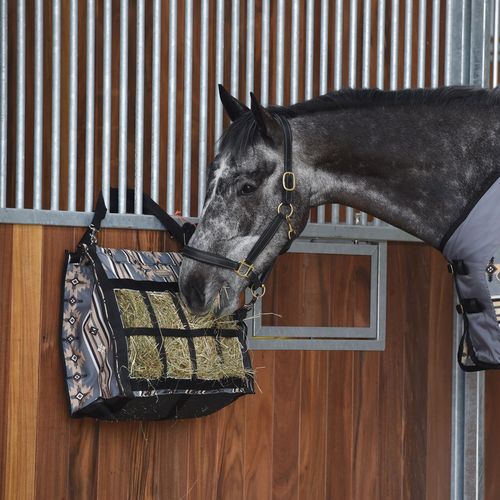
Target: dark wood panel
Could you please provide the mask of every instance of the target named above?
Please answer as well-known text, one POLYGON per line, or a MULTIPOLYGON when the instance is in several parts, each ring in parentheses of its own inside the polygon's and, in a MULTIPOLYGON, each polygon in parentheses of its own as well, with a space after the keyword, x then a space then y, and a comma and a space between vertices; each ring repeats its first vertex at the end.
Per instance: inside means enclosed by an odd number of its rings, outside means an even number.
MULTIPOLYGON (((63 251, 76 243, 82 228, 26 228, 22 233, 25 242, 41 237, 39 246, 16 244, 16 262, 39 262, 43 271, 40 295, 29 295, 40 315, 36 349, 35 404, 34 440, 22 444, 34 458, 33 487, 47 498, 106 498, 217 499, 306 498, 317 499, 378 498, 382 499, 423 498, 440 500, 449 494, 451 333, 451 282, 440 255, 421 245, 390 244, 387 347, 385 352, 254 352, 257 377, 257 395, 240 399, 235 405, 207 418, 184 422, 134 423, 99 423, 92 420, 68 419, 58 347, 59 329, 59 283, 63 251)), ((272 296, 281 301, 280 312, 298 320, 312 320, 326 307, 338 320, 365 321, 343 305, 348 295, 339 286, 336 301, 331 308, 320 301, 298 312, 290 308, 279 292, 290 288, 300 295, 310 293, 318 298, 343 269, 345 286, 366 278, 366 270, 349 257, 333 265, 313 256, 293 256, 304 270, 294 280, 291 272, 275 276, 272 296), (325 271, 332 278, 305 285, 304 272, 318 276, 325 271)), ((145 250, 175 248, 176 244, 161 232, 105 230, 100 238, 103 245, 136 248, 145 250)), ((9 373, 2 372, 0 395, 21 383, 25 374, 13 369, 8 340, 11 336, 10 307, 0 307, 7 334, 1 337, 1 355, 9 373)), ((2 256, 1 283, 12 288, 13 227, 2 225, 0 241, 2 256)), ((12 433, 23 407, 2 396, 3 414, 12 416, 1 421, 0 440, 12 433)), ((359 295, 350 307, 362 304, 367 298, 359 295)), ((11 452, 12 446, 1 454, 3 462, 11 452)), ((20 483, 25 478, 20 476, 8 481, 20 483)))
POLYGON ((61 409, 67 404, 60 347, 59 336, 55 334, 60 328, 62 266, 64 261, 64 252, 75 247, 75 229, 62 227, 43 232, 41 315, 39 380, 43 382, 43 387, 38 388, 42 396, 38 400, 37 445, 37 463, 45 461, 59 465, 54 474, 49 475, 37 468, 36 489, 41 498, 64 498, 68 489, 68 480, 70 424, 69 420, 54 419, 51 411, 46 411, 54 404, 61 409))
POLYGON ((257 351, 252 353, 253 366, 256 374, 256 395, 247 403, 245 419, 246 431, 245 462, 245 486, 244 497, 248 500, 264 500, 271 499, 273 462, 273 426, 269 424, 273 421, 274 393, 275 353, 271 351, 257 351))

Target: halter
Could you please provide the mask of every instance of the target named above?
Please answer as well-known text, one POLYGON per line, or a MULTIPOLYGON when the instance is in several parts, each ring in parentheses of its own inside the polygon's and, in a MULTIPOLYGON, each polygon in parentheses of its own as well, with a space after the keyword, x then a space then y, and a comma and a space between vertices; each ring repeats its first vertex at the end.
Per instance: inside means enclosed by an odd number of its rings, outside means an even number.
POLYGON ((292 140, 292 135, 289 123, 285 118, 278 115, 274 115, 280 124, 283 132, 284 140, 284 172, 282 176, 282 200, 277 207, 277 212, 248 254, 243 260, 237 261, 209 252, 186 246, 183 251, 183 256, 210 265, 232 270, 240 277, 247 280, 253 299, 250 305, 265 294, 265 288, 264 281, 270 268, 264 271, 260 276, 255 272, 254 263, 257 258, 267 246, 272 239, 283 222, 288 224, 288 241, 280 253, 286 252, 291 245, 295 232, 291 220, 294 210, 292 203, 296 184, 295 176, 292 170, 291 146, 292 140))

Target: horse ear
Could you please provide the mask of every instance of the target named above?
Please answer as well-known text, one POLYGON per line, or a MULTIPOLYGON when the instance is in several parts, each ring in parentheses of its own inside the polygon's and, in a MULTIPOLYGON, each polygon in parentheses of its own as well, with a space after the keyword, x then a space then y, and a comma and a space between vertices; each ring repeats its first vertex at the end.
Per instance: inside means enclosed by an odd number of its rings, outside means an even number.
POLYGON ((249 108, 242 103, 237 99, 230 94, 220 83, 218 86, 219 91, 219 95, 224 108, 228 115, 231 121, 234 121, 240 117, 245 112, 249 111, 249 108))
POLYGON ((282 140, 282 132, 280 127, 269 111, 262 106, 261 106, 253 92, 250 92, 251 100, 251 110, 254 116, 262 137, 265 139, 271 140, 275 145, 279 144, 282 140))

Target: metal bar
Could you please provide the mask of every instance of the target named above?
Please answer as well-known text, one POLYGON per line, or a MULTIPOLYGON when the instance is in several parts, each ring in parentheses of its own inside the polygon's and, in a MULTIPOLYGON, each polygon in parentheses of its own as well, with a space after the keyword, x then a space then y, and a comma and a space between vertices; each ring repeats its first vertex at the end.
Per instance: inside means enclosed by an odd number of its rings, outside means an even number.
POLYGON ((421 88, 425 87, 425 73, 426 51, 426 24, 427 4, 427 0, 420 0, 419 3, 418 32, 418 45, 417 68, 417 87, 421 88))
POLYGON ((134 201, 134 211, 137 215, 142 213, 143 174, 144 133, 144 66, 145 44, 145 7, 144 0, 137 0, 136 11, 136 95, 135 118, 135 177, 134 188, 135 192, 134 201))
MULTIPOLYGON (((379 0, 378 4, 377 21, 377 32, 376 39, 377 37, 376 54, 376 86, 380 89, 384 89, 384 80, 385 50, 385 27, 386 5, 385 0, 379 0)), ((375 218, 373 220, 373 225, 377 226, 381 223, 379 219, 375 218)))
MULTIPOLYGON (((332 230, 332 226, 313 223, 307 225, 299 237, 308 240, 322 238, 329 242, 344 240, 353 240, 378 242, 391 241, 403 241, 417 243, 422 243, 419 239, 392 226, 384 224, 376 228, 369 226, 354 226, 341 225, 332 230)), ((2 208, 0 212, 0 223, 35 224, 71 226, 87 226, 92 218, 92 213, 8 208, 2 208)), ((160 222, 152 216, 131 214, 108 214, 104 222, 104 227, 114 227, 158 230, 163 228, 160 222)), ((189 222, 197 223, 197 218, 186 218, 189 222)))
POLYGON ((350 0, 350 19, 349 42, 349 62, 348 85, 352 88, 356 87, 357 76, 356 72, 357 60, 357 37, 358 39, 357 30, 358 8, 358 0, 350 0))
POLYGON ((484 498, 484 487, 483 483, 484 475, 484 381, 485 372, 465 373, 464 396, 464 464, 463 487, 463 498, 466 500, 472 499, 477 500, 484 498))
POLYGON ((471 23, 470 70, 470 84, 486 87, 489 82, 490 32, 490 0, 478 0, 472 3, 471 16, 471 23))
POLYGON ((184 50, 184 108, 183 113, 184 117, 183 130, 183 173, 182 196, 182 212, 183 216, 190 217, 191 179, 191 138, 192 116, 192 101, 191 97, 192 91, 192 64, 193 42, 193 9, 192 0, 185 0, 185 27, 184 50))
MULTIPOLYGON (((343 0, 337 0, 335 6, 335 21, 334 44, 334 89, 338 90, 342 88, 342 67, 343 45, 343 0)), ((339 223, 339 215, 340 209, 339 204, 333 204, 331 208, 332 210, 332 216, 331 221, 334 225, 339 223)))
POLYGON ((1 0, 0 9, 0 208, 5 208, 7 205, 7 134, 8 112, 8 19, 8 0, 1 0))
POLYGON ((167 211, 174 214, 175 206, 175 182, 176 138, 176 106, 177 84, 177 0, 170 0, 169 5, 169 63, 168 67, 169 71, 168 80, 168 114, 167 147, 167 211))
POLYGON ((85 126, 86 134, 85 157, 85 211, 88 212, 92 211, 93 199, 94 168, 94 95, 95 89, 94 85, 95 73, 95 0, 87 0, 86 52, 86 122, 85 126))
POLYGON ((160 86, 161 82, 160 75, 161 53, 161 0, 154 0, 153 9, 153 31, 152 68, 152 120, 151 143, 151 198, 158 203, 159 200, 159 170, 160 134, 160 86))
POLYGON ((284 33, 285 11, 285 4, 284 0, 278 0, 277 22, 276 45, 276 92, 275 101, 277 105, 283 105, 284 95, 284 33))
POLYGON ((26 45, 26 9, 25 0, 17 0, 17 69, 16 92, 16 175, 15 204, 16 208, 24 208, 24 191, 25 159, 25 67, 26 45))
POLYGON ((208 46, 209 24, 209 5, 208 0, 202 0, 201 5, 201 14, 200 53, 200 89, 199 112, 199 146, 198 169, 198 215, 201 214, 202 208, 204 204, 206 188, 206 172, 207 150, 207 131, 208 109, 208 46))
POLYGON ((118 213, 126 213, 127 183, 127 168, 128 146, 128 18, 128 0, 121 0, 120 9, 120 74, 119 117, 119 147, 118 170, 118 213))
POLYGON ((111 0, 105 0, 104 5, 103 40, 103 104, 102 133, 102 165, 101 188, 105 202, 109 207, 110 179, 110 163, 111 129, 111 89, 112 45, 112 4, 111 0))
POLYGON ((343 43, 343 0, 337 0, 335 6, 335 25, 334 48, 334 89, 339 90, 342 86, 342 65, 343 43))
POLYGON ((319 81, 319 94, 325 94, 328 90, 328 50, 329 14, 329 0, 321 0, 320 27, 320 61, 319 74, 320 72, 319 81))
POLYGON ((254 49, 255 41, 255 0, 247 0, 247 11, 246 16, 247 20, 246 45, 246 86, 245 97, 248 106, 250 103, 250 92, 254 90, 254 61, 255 53, 254 55, 255 47, 254 49))
POLYGON ((399 25, 399 0, 392 0, 391 36, 390 64, 390 89, 394 90, 398 88, 398 47, 399 25))
POLYGON ((299 58, 300 36, 300 0, 293 0, 292 3, 291 36, 291 50, 290 73, 290 103, 293 104, 297 102, 299 98, 298 96, 299 82, 299 58))
POLYGON ((269 70, 270 50, 269 46, 270 34, 270 0, 262 0, 262 15, 261 38, 261 95, 260 97, 262 106, 267 106, 269 102, 269 70))
POLYGON ((223 118, 222 112, 223 112, 218 93, 218 84, 224 84, 224 0, 217 0, 216 9, 216 47, 215 70, 216 95, 215 96, 215 113, 214 136, 214 141, 217 141, 222 134, 223 118))
MULTIPOLYGON (((358 0, 350 0, 350 21, 349 38, 348 83, 349 87, 354 88, 357 86, 357 76, 356 72, 357 62, 357 37, 358 39, 357 31, 358 9, 358 0)), ((354 211, 352 207, 346 207, 345 216, 345 224, 354 224, 354 211)))
MULTIPOLYGON (((325 94, 328 90, 328 37, 329 15, 329 0, 321 0, 320 23, 320 44, 319 91, 320 95, 325 94)), ((325 207, 320 205, 317 209, 317 222, 322 224, 325 223, 325 207)))
POLYGON ((404 88, 411 88, 412 84, 411 80, 412 78, 412 54, 413 12, 413 0, 406 0, 405 5, 405 21, 404 44, 404 67, 403 84, 404 88))
MULTIPOLYGON (((371 45, 371 0, 364 0, 363 9, 363 27, 362 48, 363 46, 362 55, 362 73, 361 77, 362 81, 362 87, 366 88, 370 87, 370 63, 371 59, 370 55, 371 45)), ((360 212, 360 223, 365 226, 368 222, 368 215, 364 212, 360 212)))
POLYGON ((69 53, 69 65, 70 69, 69 84, 69 117, 68 172, 68 211, 76 211, 77 169, 77 139, 78 83, 78 0, 72 0, 70 4, 70 30, 69 53))
POLYGON ((440 19, 440 0, 433 0, 432 18, 431 51, 431 87, 437 87, 439 84, 439 41, 440 19))
POLYGON ((233 96, 238 97, 239 95, 239 35, 240 31, 239 27, 240 13, 240 0, 232 0, 231 17, 231 67, 230 72, 231 92, 233 96))
MULTIPOLYGON (((451 484, 450 499, 455 500, 464 499, 463 492, 464 441, 464 431, 465 427, 464 422, 465 404, 464 400, 465 374, 457 363, 456 354, 458 352, 462 333, 462 320, 453 308, 453 343, 452 350, 453 354, 452 361, 452 407, 451 438, 451 484)), ((455 291, 454 296, 454 303, 458 303, 458 298, 455 291)))
POLYGON ((445 59, 444 84, 448 85, 468 83, 469 79, 470 53, 470 9, 471 5, 469 0, 447 0, 446 6, 445 59))
POLYGON ((499 14, 500 0, 494 0, 494 16, 493 51, 492 64, 493 62, 493 73, 492 86, 495 87, 498 85, 498 59, 499 25, 499 14))
POLYGON ((311 99, 313 96, 314 68, 314 26, 315 18, 314 14, 315 10, 314 0, 308 0, 306 6, 306 41, 305 76, 305 99, 311 99))
POLYGON ((51 160, 52 164, 51 175, 51 201, 50 206, 51 210, 59 210, 59 187, 60 165, 60 76, 61 48, 61 11, 60 0, 53 0, 52 15, 52 121, 51 144, 51 160))
POLYGON ((35 5, 35 53, 35 65, 34 70, 36 77, 34 80, 34 157, 33 192, 33 209, 42 209, 42 175, 43 153, 43 0, 36 0, 35 5))
POLYGON ((362 63, 362 87, 366 88, 370 87, 370 64, 371 56, 370 58, 371 40, 371 0, 364 0, 363 15, 363 40, 362 63))
POLYGON ((376 86, 380 89, 384 89, 384 74, 385 52, 385 48, 384 44, 385 40, 385 26, 386 4, 385 0, 379 0, 378 6, 377 23, 377 67, 376 86))

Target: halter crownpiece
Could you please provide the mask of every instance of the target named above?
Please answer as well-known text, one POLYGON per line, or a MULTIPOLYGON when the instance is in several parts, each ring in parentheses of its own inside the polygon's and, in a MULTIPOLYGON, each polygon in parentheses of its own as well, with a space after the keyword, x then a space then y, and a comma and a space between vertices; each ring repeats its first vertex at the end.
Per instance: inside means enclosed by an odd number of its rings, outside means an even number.
POLYGON ((253 298, 249 305, 253 304, 256 300, 265 294, 265 288, 264 281, 270 268, 263 272, 260 277, 255 271, 254 264, 256 259, 268 245, 283 222, 288 224, 288 241, 280 253, 286 252, 289 248, 295 235, 295 231, 292 224, 292 216, 294 212, 293 202, 293 193, 296 188, 296 179, 292 169, 291 147, 292 135, 290 125, 287 119, 279 115, 273 114, 282 127, 284 139, 284 172, 282 176, 282 200, 277 207, 277 213, 267 226, 246 257, 240 261, 232 260, 220 255, 186 246, 183 251, 183 256, 203 263, 232 270, 240 277, 249 281, 248 286, 252 294, 253 298))

